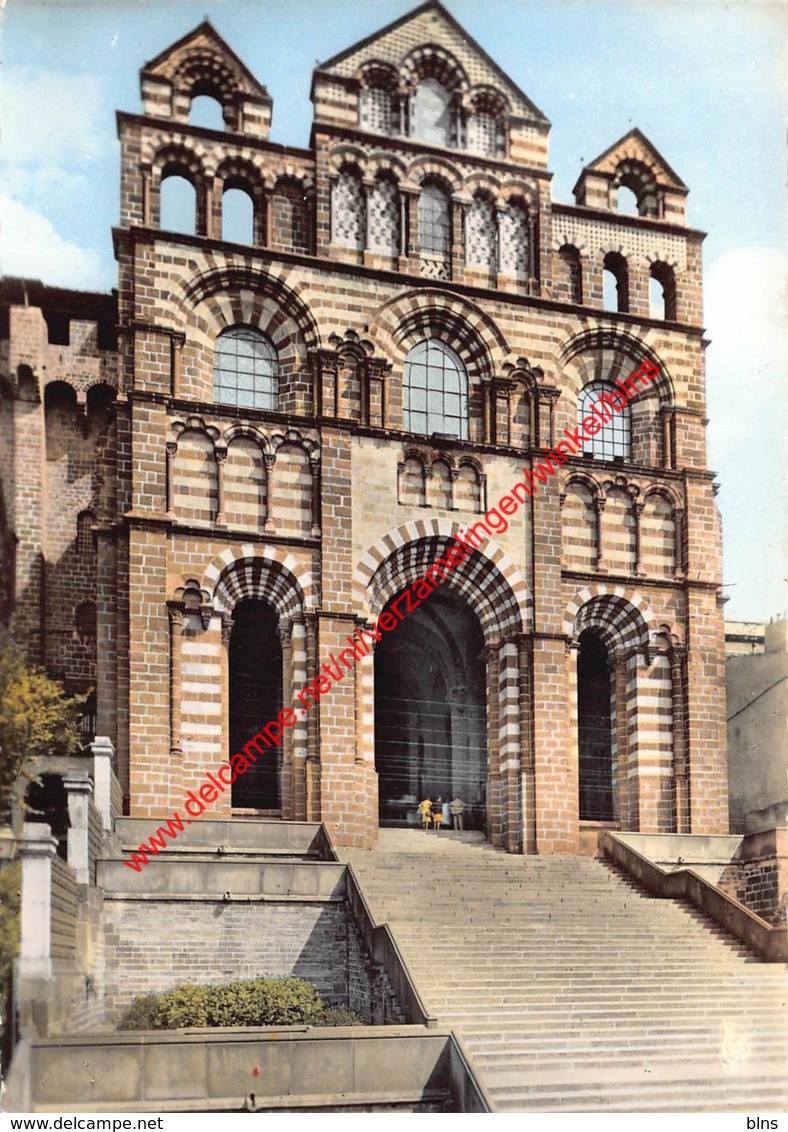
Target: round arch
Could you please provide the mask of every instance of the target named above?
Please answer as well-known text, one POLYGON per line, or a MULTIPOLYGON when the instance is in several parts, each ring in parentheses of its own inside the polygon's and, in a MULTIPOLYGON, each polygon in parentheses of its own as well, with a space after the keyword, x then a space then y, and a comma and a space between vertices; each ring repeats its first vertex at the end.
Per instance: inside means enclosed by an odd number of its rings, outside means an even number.
MULTIPOLYGON (((376 617, 392 597, 426 575, 428 570, 455 542, 459 526, 446 519, 412 521, 391 530, 366 552, 356 568, 354 579, 354 603, 368 617, 376 617)), ((463 598, 477 615, 486 641, 490 643, 510 634, 527 631, 532 623, 532 598, 524 579, 515 565, 501 547, 489 539, 484 549, 474 550, 451 572, 447 572, 441 587, 463 598)))
POLYGON ((200 588, 209 595, 209 599, 216 613, 231 612, 235 605, 244 598, 258 598, 270 603, 280 617, 290 617, 305 610, 315 608, 317 603, 317 589, 311 574, 294 556, 272 547, 259 547, 249 544, 229 547, 216 556, 204 572, 200 588))

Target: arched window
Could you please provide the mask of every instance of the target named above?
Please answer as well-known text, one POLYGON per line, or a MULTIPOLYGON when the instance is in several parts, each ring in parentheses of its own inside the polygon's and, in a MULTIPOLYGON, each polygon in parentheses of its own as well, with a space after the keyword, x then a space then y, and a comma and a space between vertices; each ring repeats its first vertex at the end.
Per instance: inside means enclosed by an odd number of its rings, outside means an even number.
POLYGON ((196 191, 191 181, 181 172, 168 173, 165 171, 162 176, 160 191, 160 227, 162 230, 194 235, 196 231, 196 191))
POLYGON ((411 137, 433 145, 448 146, 452 144, 451 112, 451 96, 445 86, 434 77, 428 77, 421 80, 411 98, 411 137))
POLYGON ((503 156, 504 150, 504 137, 502 124, 495 114, 485 110, 477 110, 468 118, 467 129, 467 148, 471 153, 492 157, 503 156))
POLYGON ((450 346, 436 339, 426 339, 411 349, 406 361, 404 386, 405 404, 405 429, 422 434, 440 433, 466 439, 468 408, 467 376, 461 360, 450 346))
POLYGON ((254 203, 251 195, 248 190, 238 187, 226 187, 222 196, 222 239, 231 242, 250 245, 255 242, 254 237, 254 203))
POLYGON ((216 342, 214 361, 214 397, 217 403, 241 407, 276 411, 278 404, 277 373, 277 357, 274 348, 265 336, 252 328, 241 326, 234 326, 222 332, 216 342))
POLYGON ((496 220, 493 202, 483 194, 479 193, 474 198, 468 211, 466 225, 466 265, 492 271, 496 270, 496 220))
POLYGON ((225 131, 225 125, 223 107, 221 101, 212 95, 208 94, 197 94, 191 101, 189 115, 189 125, 205 128, 217 131, 225 131))
POLYGON ((419 239, 421 253, 441 259, 448 259, 450 252, 450 208, 448 194, 438 183, 427 181, 422 186, 419 201, 419 239))
POLYGON ((499 271, 504 274, 520 282, 524 282, 528 279, 530 270, 530 259, 528 233, 528 217, 524 205, 517 201, 510 201, 501 218, 500 255, 499 271))
POLYGON ((676 288, 674 271, 667 263, 656 262, 651 265, 650 276, 650 316, 654 318, 670 321, 676 321, 676 288))
POLYGON ((96 520, 93 510, 85 510, 80 512, 77 518, 77 527, 76 550, 77 554, 81 557, 88 557, 94 555, 95 549, 92 527, 96 520))
MULTIPOLYGON (((230 751, 239 753, 259 728, 262 720, 275 719, 282 707, 283 698, 282 677, 282 653, 276 612, 266 601, 245 598, 238 603, 233 611, 229 650, 229 729, 230 751)), ((273 748, 244 769, 245 773, 232 785, 232 802, 234 806, 278 811, 281 804, 281 748, 273 748)))
POLYGON ((78 638, 81 644, 88 645, 92 644, 96 641, 97 633, 97 614, 95 602, 83 602, 75 608, 75 627, 78 638))
POLYGON ((593 408, 596 404, 604 415, 611 415, 612 419, 601 425, 601 429, 589 439, 583 439, 583 454, 590 454, 599 459, 610 460, 621 458, 628 461, 631 457, 631 417, 628 403, 618 412, 601 400, 603 394, 614 399, 614 404, 625 400, 625 395, 611 383, 602 381, 593 381, 582 388, 578 401, 578 422, 582 423, 583 418, 590 415, 593 408))
POLYGON ((400 199, 397 185, 386 176, 379 175, 370 192, 368 203, 368 228, 369 238, 368 242, 370 250, 392 257, 397 256, 400 251, 400 199))
POLYGON ((577 248, 566 243, 560 249, 558 255, 559 262, 556 274, 560 297, 574 304, 581 304, 583 300, 582 275, 582 261, 577 248))
POLYGON ((615 817, 614 794, 613 721, 612 684, 606 647, 599 635, 592 630, 586 630, 580 634, 577 670, 579 773, 579 816, 581 821, 612 821, 615 817))
POLYGON ((620 185, 617 191, 617 210, 623 214, 636 216, 639 215, 638 199, 636 194, 632 189, 625 185, 620 185))
POLYGON ((394 114, 393 97, 391 91, 384 86, 374 85, 362 89, 359 94, 359 124, 361 128, 383 134, 390 135, 394 132, 394 114))
POLYGON ((616 310, 620 312, 629 312, 628 268, 626 259, 618 252, 610 252, 605 257, 603 267, 603 305, 605 310, 616 310))
POLYGON ((359 250, 364 250, 366 234, 366 203, 362 179, 357 170, 350 168, 343 168, 339 173, 331 194, 331 238, 333 243, 343 247, 359 250))

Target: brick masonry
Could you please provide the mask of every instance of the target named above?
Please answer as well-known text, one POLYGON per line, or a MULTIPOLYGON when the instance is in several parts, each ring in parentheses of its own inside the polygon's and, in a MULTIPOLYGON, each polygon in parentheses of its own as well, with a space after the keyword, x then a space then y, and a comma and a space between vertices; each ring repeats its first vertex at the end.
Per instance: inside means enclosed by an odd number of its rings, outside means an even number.
MULTIPOLYGON (((204 773, 229 757, 230 639, 234 607, 249 597, 273 604, 279 622, 284 705, 300 709, 297 695, 356 626, 366 623, 442 549, 461 524, 472 526, 577 419, 579 394, 589 382, 623 377, 648 357, 661 374, 632 404, 629 459, 574 457, 446 583, 477 614, 485 636, 489 834, 512 850, 568 854, 590 839, 578 807, 577 645, 583 629, 599 633, 607 648, 614 702, 616 815, 620 829, 714 833, 727 829, 720 524, 706 458, 700 234, 686 225, 686 189, 643 135, 634 130, 582 171, 573 206, 550 201, 546 121, 437 8, 399 22, 373 42, 334 59, 315 75, 315 129, 310 150, 281 147, 267 141, 270 103, 207 24, 161 55, 143 76, 144 114, 120 114, 122 163, 117 296, 84 296, 11 280, 3 284, 0 413, 1 545, 14 570, 0 598, 17 635, 76 690, 97 689, 98 732, 113 737, 128 813, 151 817, 168 814, 204 773), (405 365, 409 350, 431 336, 453 348, 468 379, 467 439, 416 436, 406 428, 405 365), (443 147, 398 134, 376 134, 359 116, 359 92, 376 81, 370 50, 400 95, 435 73, 451 87, 454 136, 443 147), (278 410, 220 405, 213 398, 215 342, 223 330, 238 325, 260 330, 277 353, 278 410), (359 210, 383 177, 396 187, 395 231, 386 247, 344 247, 342 232, 365 237, 356 217, 331 218, 352 199, 333 187, 352 173, 359 210), (419 247, 419 196, 427 183, 444 186, 450 247, 439 273, 419 247), (191 180, 195 195, 195 234, 180 236, 159 229, 161 185, 172 172, 191 180), (480 266, 478 246, 466 263, 465 223, 482 198, 495 214, 500 239, 525 242, 480 266), (254 205, 253 246, 221 241, 222 191, 242 187, 254 205), (226 131, 188 126, 192 87, 220 74, 226 131), (610 252, 625 260, 627 293, 616 312, 602 310, 602 271, 610 252), (484 113, 497 115, 495 150, 479 151, 480 89, 492 83, 484 113), (647 293, 654 270, 667 280, 665 317, 651 317, 647 293), (615 189, 635 182, 640 216, 616 212, 615 189), (117 348, 108 348, 107 319, 117 328, 117 348)), ((287 736, 282 755, 280 816, 325 820, 338 843, 367 847, 377 839, 374 665, 368 661, 330 688, 287 736)), ((217 817, 232 812, 226 794, 216 805, 217 817)))

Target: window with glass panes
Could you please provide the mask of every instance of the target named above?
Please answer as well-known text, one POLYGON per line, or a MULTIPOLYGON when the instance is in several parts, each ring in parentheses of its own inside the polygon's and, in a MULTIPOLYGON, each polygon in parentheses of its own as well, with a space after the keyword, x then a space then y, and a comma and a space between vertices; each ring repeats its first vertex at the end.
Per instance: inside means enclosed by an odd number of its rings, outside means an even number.
POLYGON ((274 348, 263 334, 250 328, 237 326, 224 331, 216 341, 214 371, 214 398, 219 403, 232 405, 241 408, 250 408, 276 411, 277 407, 277 357, 274 348))
MULTIPOLYGON (((619 456, 628 461, 631 457, 631 418, 629 404, 618 413, 609 405, 603 402, 598 406, 603 413, 612 413, 612 419, 602 427, 598 433, 587 440, 583 435, 583 454, 588 453, 599 459, 611 460, 619 456)), ((603 393, 624 401, 624 395, 612 383, 601 381, 593 381, 581 389, 578 401, 578 422, 581 424, 584 417, 590 415, 592 409, 600 401, 603 393)))
POLYGON ((405 403, 405 427, 410 431, 427 435, 438 433, 467 438, 468 397, 467 378, 463 364, 451 347, 436 339, 426 339, 409 352, 406 362, 404 387, 405 403))

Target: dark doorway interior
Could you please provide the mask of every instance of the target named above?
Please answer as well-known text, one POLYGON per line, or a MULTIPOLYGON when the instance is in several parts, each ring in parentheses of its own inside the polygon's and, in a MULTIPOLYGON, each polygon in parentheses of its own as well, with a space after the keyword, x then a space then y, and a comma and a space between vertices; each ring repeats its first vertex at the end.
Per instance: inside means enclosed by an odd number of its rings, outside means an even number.
MULTIPOLYGON (((255 733, 277 715, 282 707, 282 653, 277 631, 277 615, 271 606, 261 600, 247 599, 238 603, 234 610, 229 650, 230 754, 240 751, 255 733)), ((233 807, 280 810, 281 753, 279 748, 270 748, 231 786, 233 807)))
POLYGON ((404 619, 391 634, 384 635, 375 652, 375 742, 381 825, 404 825, 418 823, 417 804, 425 797, 449 800, 458 794, 466 804, 465 828, 484 829, 486 816, 487 753, 484 639, 478 620, 466 604, 447 593, 435 593, 404 619))
POLYGON ((587 629, 581 634, 578 661, 578 715, 580 820, 614 821, 615 817, 614 809, 611 680, 606 646, 597 633, 587 629))

